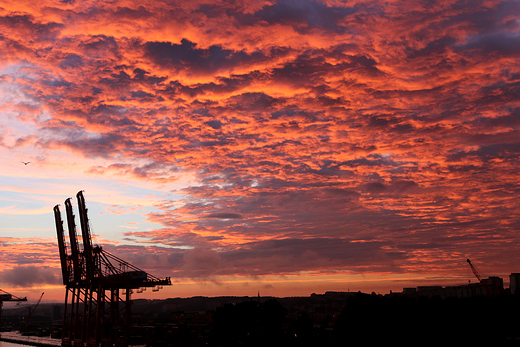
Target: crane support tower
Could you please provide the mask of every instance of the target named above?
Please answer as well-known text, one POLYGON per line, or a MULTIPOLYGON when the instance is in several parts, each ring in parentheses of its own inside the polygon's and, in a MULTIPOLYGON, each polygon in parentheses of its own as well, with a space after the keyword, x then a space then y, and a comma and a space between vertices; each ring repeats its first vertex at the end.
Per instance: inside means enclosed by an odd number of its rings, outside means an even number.
POLYGON ((97 245, 92 245, 92 240, 85 201, 82 190, 76 194, 78 204, 81 233, 81 237, 78 237, 71 199, 65 200, 65 204, 68 233, 68 238, 65 233, 59 205, 54 206, 54 212, 63 280, 66 290, 62 334, 62 347, 97 347, 103 345, 121 347, 128 346, 130 334, 131 302, 131 293, 136 289, 138 293, 150 286, 155 292, 165 285, 171 285, 170 278, 157 278, 108 252, 97 245))

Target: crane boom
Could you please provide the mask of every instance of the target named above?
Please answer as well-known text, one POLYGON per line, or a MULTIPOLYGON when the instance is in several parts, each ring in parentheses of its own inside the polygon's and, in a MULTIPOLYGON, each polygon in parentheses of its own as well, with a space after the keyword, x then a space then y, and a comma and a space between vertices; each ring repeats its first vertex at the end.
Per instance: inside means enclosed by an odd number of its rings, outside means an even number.
POLYGON ((481 284, 482 282, 482 277, 478 271, 473 265, 470 260, 471 259, 467 259, 467 261, 472 271, 475 276, 479 281, 481 284))
POLYGON ((70 198, 65 200, 65 204, 67 217, 67 221, 69 233, 69 239, 71 250, 72 259, 73 265, 73 277, 75 282, 78 283, 82 280, 82 265, 80 262, 80 251, 78 245, 77 235, 76 230, 76 226, 70 198))
POLYGON ((95 277, 94 270, 93 255, 91 237, 88 218, 87 213, 87 209, 85 205, 85 200, 82 191, 77 193, 77 198, 79 210, 80 223, 82 234, 83 247, 83 251, 85 266, 85 274, 87 282, 90 282, 95 277))
POLYGON ((71 270, 68 264, 69 257, 67 253, 67 248, 66 244, 64 231, 62 218, 61 217, 61 213, 59 209, 59 205, 56 205, 53 210, 54 210, 55 220, 58 240, 60 257, 62 273, 63 284, 67 285, 70 280, 70 272, 71 270))
POLYGON ((32 311, 30 307, 29 308, 27 323, 27 326, 29 326, 30 322, 31 315, 32 315, 40 303, 44 294, 44 292, 43 291, 38 301, 32 309, 32 311))
POLYGON ((5 291, 1 289, 0 290, 0 303, 4 301, 27 301, 27 298, 20 298, 5 291))

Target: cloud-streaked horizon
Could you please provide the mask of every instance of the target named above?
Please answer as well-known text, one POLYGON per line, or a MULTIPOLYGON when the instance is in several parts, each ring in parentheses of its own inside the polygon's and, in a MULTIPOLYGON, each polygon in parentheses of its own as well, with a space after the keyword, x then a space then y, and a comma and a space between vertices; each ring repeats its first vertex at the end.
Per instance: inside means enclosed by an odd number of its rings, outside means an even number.
MULTIPOLYGON (((516 1, 322 1, 300 0, 220 2, 194 1, 97 2, 43 0, 36 5, 25 0, 0 4, 0 150, 4 158, 31 161, 27 167, 11 164, 0 173, 5 179, 22 175, 26 181, 54 177, 90 180, 95 188, 96 201, 102 204, 105 181, 108 214, 138 214, 147 227, 131 224, 119 236, 98 235, 109 242, 108 248, 141 267, 168 277, 218 281, 220 276, 315 276, 336 274, 395 275, 465 277, 465 258, 477 259, 486 273, 503 275, 520 271, 518 248, 520 221, 518 214, 520 135, 520 4, 516 1), (136 204, 111 202, 118 194, 114 180, 143 189, 135 192, 136 204)), ((103 216, 90 216, 94 226, 103 224, 103 216)), ((51 267, 59 264, 38 256, 33 256, 51 267)), ((50 209, 47 238, 54 227, 50 209)), ((36 266, 26 259, 17 265, 36 266)), ((39 208, 52 205, 49 198, 39 208)))

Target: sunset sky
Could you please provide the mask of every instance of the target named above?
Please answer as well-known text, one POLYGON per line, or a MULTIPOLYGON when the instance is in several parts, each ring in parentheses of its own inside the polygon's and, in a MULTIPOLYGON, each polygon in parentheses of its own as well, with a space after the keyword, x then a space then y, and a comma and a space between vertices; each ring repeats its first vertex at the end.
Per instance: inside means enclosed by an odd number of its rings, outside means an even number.
POLYGON ((135 298, 241 295, 305 296, 330 290, 377 292, 399 291, 408 286, 462 284, 476 280, 469 272, 465 259, 470 258, 484 277, 520 272, 520 181, 520 1, 430 1, 194 0, 186 1, 0 0, 0 288, 35 301, 44 290, 46 300, 62 301, 64 296, 52 208, 83 189, 96 244, 156 276, 171 277, 173 285, 158 292, 145 292, 135 298))

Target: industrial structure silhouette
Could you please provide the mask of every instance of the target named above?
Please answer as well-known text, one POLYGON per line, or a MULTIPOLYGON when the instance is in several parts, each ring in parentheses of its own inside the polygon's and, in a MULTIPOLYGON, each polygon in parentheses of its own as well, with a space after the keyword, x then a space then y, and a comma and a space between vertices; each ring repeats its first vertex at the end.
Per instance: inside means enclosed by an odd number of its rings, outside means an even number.
POLYGON ((72 207, 71 198, 65 200, 68 232, 68 239, 65 234, 59 204, 54 207, 54 211, 63 280, 66 290, 63 318, 62 346, 98 346, 102 345, 119 346, 127 346, 130 335, 131 301, 132 291, 150 287, 155 291, 159 290, 164 285, 171 285, 170 278, 157 278, 119 258, 98 246, 93 246, 86 206, 82 190, 76 194, 78 204, 81 229, 81 243, 76 232, 75 218, 72 207))

